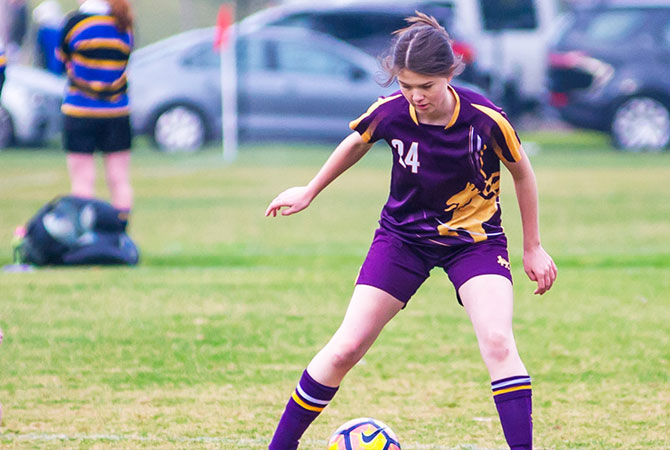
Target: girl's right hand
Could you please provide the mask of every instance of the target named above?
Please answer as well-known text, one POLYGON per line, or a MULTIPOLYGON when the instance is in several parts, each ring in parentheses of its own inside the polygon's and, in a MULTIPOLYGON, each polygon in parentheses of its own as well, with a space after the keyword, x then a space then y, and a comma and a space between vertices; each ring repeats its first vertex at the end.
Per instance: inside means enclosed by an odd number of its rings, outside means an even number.
POLYGON ((286 216, 299 212, 309 206, 313 198, 307 186, 296 187, 290 188, 281 193, 271 202, 266 210, 265 215, 267 217, 271 216, 276 217, 278 212, 281 210, 281 215, 286 216))

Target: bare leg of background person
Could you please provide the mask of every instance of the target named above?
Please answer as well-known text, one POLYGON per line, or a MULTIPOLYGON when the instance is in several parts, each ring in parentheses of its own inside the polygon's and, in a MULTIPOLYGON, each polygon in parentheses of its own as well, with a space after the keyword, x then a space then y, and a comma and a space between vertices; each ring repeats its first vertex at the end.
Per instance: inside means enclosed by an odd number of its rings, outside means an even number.
POLYGON ((95 188, 96 166, 95 160, 93 154, 68 153, 66 159, 71 185, 71 194, 78 197, 89 198, 95 197, 95 188))
POLYGON ((105 154, 104 160, 106 180, 110 193, 112 205, 119 211, 118 218, 124 226, 127 226, 128 220, 133 204, 133 192, 130 180, 130 157, 131 153, 128 149, 124 151, 116 152, 105 154))
POLYGON ((104 156, 106 180, 110 192, 112 205, 120 210, 130 210, 133 205, 133 192, 130 180, 130 158, 131 152, 127 150, 123 151, 110 153, 104 156))

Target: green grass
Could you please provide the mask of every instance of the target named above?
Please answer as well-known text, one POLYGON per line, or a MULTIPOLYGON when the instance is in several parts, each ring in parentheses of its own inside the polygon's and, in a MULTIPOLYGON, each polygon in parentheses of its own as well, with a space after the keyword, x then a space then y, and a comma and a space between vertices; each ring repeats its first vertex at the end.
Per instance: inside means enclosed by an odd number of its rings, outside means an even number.
MULTIPOLYGON (((238 162, 226 167, 217 148, 189 157, 165 156, 140 145, 133 158, 133 181, 137 199, 130 232, 142 250, 142 264, 135 268, 40 269, 32 273, 0 274, 0 324, 6 335, 0 350, 0 399, 4 411, 0 448, 205 448, 252 449, 264 447, 304 366, 338 326, 387 193, 390 156, 380 145, 322 194, 307 211, 289 218, 267 219, 262 215, 268 202, 283 188, 308 181, 330 152, 326 147, 299 145, 244 146, 238 162)), ((536 449, 670 449, 670 275, 670 189, 670 153, 632 155, 611 150, 600 135, 579 133, 564 135, 538 133, 521 137, 541 148, 532 158, 540 189, 543 244, 560 267, 557 284, 547 295, 537 298, 521 269, 520 222, 509 175, 502 178, 504 221, 509 238, 516 294, 515 331, 520 350, 533 378, 536 449)), ((392 321, 362 363, 351 371, 333 403, 305 434, 303 449, 322 449, 329 434, 343 421, 362 415, 380 418, 394 428, 406 449, 447 448, 477 449, 505 448, 484 368, 471 327, 445 275, 437 270, 402 313, 392 321)), ((54 149, 0 152, 0 244, 0 266, 11 262, 9 243, 15 226, 26 221, 46 200, 69 189, 63 153, 54 149)), ((107 197, 100 179, 100 196, 107 197)))

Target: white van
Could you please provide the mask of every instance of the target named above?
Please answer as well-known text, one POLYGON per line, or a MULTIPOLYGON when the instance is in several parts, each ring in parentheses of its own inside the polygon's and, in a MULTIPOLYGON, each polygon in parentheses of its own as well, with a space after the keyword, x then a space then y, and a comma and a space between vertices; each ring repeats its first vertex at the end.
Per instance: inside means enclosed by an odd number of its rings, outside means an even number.
POLYGON ((516 107, 524 109, 543 100, 546 90, 547 51, 550 39, 559 22, 559 10, 557 0, 451 0, 454 4, 455 19, 453 23, 457 31, 475 47, 480 68, 490 75, 490 90, 492 97, 500 99, 505 97, 508 109, 513 106, 508 103, 516 102, 516 107))

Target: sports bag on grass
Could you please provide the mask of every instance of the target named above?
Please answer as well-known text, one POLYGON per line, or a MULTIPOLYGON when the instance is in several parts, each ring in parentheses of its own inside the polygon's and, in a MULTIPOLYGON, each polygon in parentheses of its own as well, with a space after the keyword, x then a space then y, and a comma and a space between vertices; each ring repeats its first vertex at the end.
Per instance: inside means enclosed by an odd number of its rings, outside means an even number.
POLYGON ((56 198, 45 205, 34 215, 26 225, 25 235, 15 250, 18 262, 40 266, 51 265, 136 265, 139 260, 139 253, 135 244, 126 233, 126 224, 118 218, 118 210, 106 202, 95 199, 87 199, 71 196, 64 196, 56 198))

